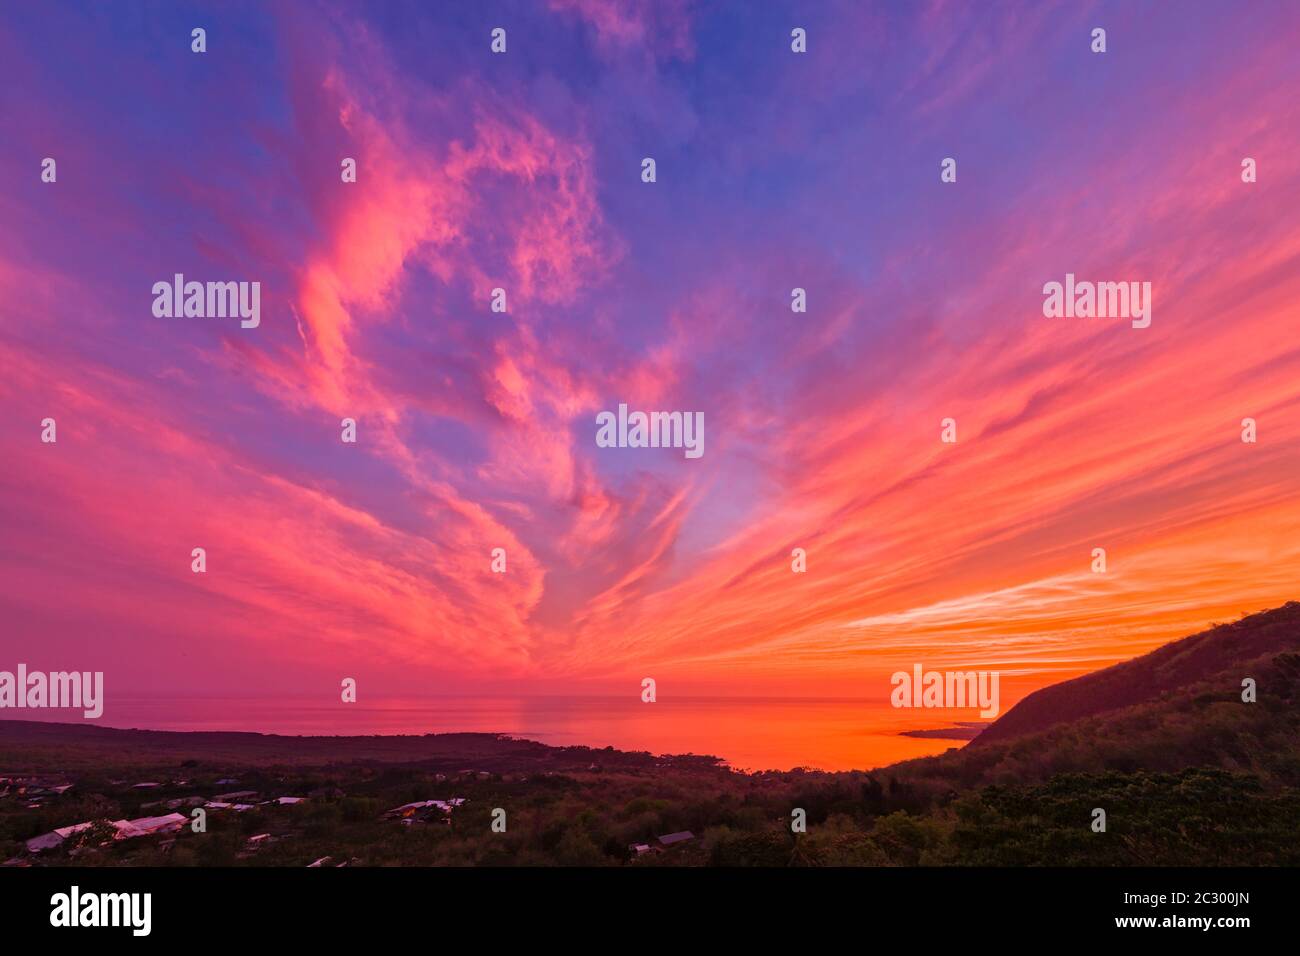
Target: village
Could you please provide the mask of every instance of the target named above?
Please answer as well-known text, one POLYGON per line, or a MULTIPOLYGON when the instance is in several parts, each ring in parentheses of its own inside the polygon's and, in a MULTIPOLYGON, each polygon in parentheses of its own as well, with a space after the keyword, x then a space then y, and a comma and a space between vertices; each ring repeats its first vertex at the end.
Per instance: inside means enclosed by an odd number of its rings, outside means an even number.
MULTIPOLYGON (((325 787, 305 795, 282 795, 266 797, 256 789, 238 789, 206 796, 195 794, 146 800, 141 798, 179 790, 214 789, 241 784, 238 778, 224 777, 196 787, 197 782, 184 778, 132 782, 113 780, 110 785, 139 800, 138 809, 148 815, 119 819, 100 818, 65 824, 22 841, 25 852, 0 862, 0 866, 19 867, 58 862, 83 864, 119 842, 152 838, 157 854, 166 856, 188 834, 205 834, 210 826, 222 826, 222 816, 253 814, 268 830, 246 834, 236 860, 248 860, 272 845, 291 839, 309 820, 294 813, 312 800, 336 801, 346 795, 338 787, 325 787)), ((73 794, 77 785, 59 777, 0 774, 0 814, 8 807, 34 811, 56 808, 73 794)), ((455 813, 469 802, 464 796, 410 801, 382 812, 378 819, 403 827, 440 825, 450 827, 455 813)), ((657 854, 696 839, 690 830, 662 834, 655 839, 626 845, 630 860, 657 854)), ((324 855, 305 864, 308 868, 341 867, 361 863, 356 857, 324 855)), ((489 781, 495 776, 487 771, 464 770, 449 779, 465 781, 489 781)), ((448 774, 433 774, 436 783, 449 782, 448 774)), ((517 782, 527 782, 527 776, 518 776, 517 782)))
POLYGON ((481 766, 447 767, 451 758, 394 765, 375 761, 332 762, 322 766, 215 764, 194 758, 133 766, 133 774, 66 761, 70 769, 51 772, 48 762, 15 770, 12 751, 0 755, 0 867, 246 865, 321 868, 365 865, 542 862, 542 853, 574 863, 608 864, 686 862, 701 851, 697 824, 668 809, 672 801, 654 796, 669 770, 713 778, 762 780, 733 775, 712 758, 655 756, 578 748, 548 749, 529 741, 498 740, 492 735, 464 735, 526 753, 524 759, 494 755, 481 766), (628 791, 618 825, 603 825, 594 819, 584 791, 628 791))

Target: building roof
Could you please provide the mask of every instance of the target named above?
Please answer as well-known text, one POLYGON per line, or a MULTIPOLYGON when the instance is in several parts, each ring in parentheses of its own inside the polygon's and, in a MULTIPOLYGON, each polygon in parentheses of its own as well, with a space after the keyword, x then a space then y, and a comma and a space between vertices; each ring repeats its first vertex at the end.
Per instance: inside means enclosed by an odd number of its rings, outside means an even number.
POLYGON ((171 813, 166 815, 137 818, 138 819, 113 821, 111 825, 118 831, 114 839, 123 839, 160 833, 179 831, 189 819, 181 813, 171 813))
POLYGON ((89 829, 93 824, 93 820, 84 823, 57 828, 48 833, 27 840, 26 845, 29 852, 38 852, 58 846, 70 835, 89 829))
POLYGON ((409 803, 390 810, 387 814, 403 814, 430 807, 436 807, 445 813, 450 813, 452 809, 466 803, 466 798, 455 797, 446 801, 434 799, 409 803))
POLYGON ((694 839, 694 834, 690 831, 680 831, 658 837, 660 843, 666 845, 670 845, 694 839))

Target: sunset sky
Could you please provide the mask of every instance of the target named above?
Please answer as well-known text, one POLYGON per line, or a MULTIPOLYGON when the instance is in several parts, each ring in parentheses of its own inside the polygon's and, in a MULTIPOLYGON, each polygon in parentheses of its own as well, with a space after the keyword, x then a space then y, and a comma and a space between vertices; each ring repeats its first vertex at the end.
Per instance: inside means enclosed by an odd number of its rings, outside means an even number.
POLYGON ((918 664, 999 670, 1011 695, 1128 658, 1209 624, 1300 598, 1300 14, 1296 3, 719 3, 536 0, 514 3, 8 5, 0 22, 0 666, 105 671, 107 694, 336 696, 346 676, 368 697, 485 692, 638 694, 647 675, 669 694, 889 696, 888 674, 918 664), (1065 277, 1153 283, 1151 328, 1111 319, 1044 318, 1042 285, 1065 277), (595 416, 618 408, 703 411, 706 450, 597 448, 595 416), (261 320, 153 317, 151 287, 173 277, 262 282, 261 320), (507 29, 508 53, 490 53, 491 28, 507 29), (493 287, 507 290, 508 314, 488 309, 493 287), (357 444, 340 442, 341 418, 357 420, 357 444), (357 158, 358 182, 340 182, 342 158, 357 158), (808 30, 808 53, 790 51, 794 26, 808 30), (1092 28, 1107 29, 1107 53, 1089 51, 1092 28), (208 53, 190 52, 193 27, 206 28, 208 53), (791 312, 791 288, 807 289, 808 312, 791 312), (1241 442, 1242 418, 1257 419, 1258 443, 1241 442), (207 549, 207 573, 191 573, 192 548, 207 549), (42 158, 57 159, 57 183, 40 181, 42 158), (957 183, 939 181, 944 157, 957 159, 957 183), (945 417, 957 420, 957 444, 939 441, 945 417), (1107 549, 1108 572, 1091 572, 1093 548, 1107 549), (1242 158, 1257 160, 1258 182, 1242 183, 1242 158), (508 573, 490 571, 495 547, 507 550, 508 573), (807 573, 791 572, 794 547, 807 549, 807 573), (642 158, 657 160, 657 182, 641 182, 642 158), (40 441, 45 417, 57 420, 57 443, 40 441))

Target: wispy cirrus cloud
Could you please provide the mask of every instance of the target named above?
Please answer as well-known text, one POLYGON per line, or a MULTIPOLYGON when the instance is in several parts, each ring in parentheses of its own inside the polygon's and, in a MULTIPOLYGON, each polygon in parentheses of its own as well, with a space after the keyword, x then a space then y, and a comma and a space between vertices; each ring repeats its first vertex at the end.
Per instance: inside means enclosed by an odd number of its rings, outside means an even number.
MULTIPOLYGON (((1299 352, 1293 342, 1300 234, 1278 211, 1300 199, 1290 52, 1282 31, 1222 15, 1206 28, 1225 44, 1195 84, 1178 78, 1188 50, 1205 32, 1166 35, 1141 11, 1110 21, 1143 56, 1088 62, 1078 14, 1053 8, 870 10, 832 6, 812 14, 807 61, 788 53, 789 16, 767 10, 736 24, 710 6, 556 4, 527 13, 529 57, 458 60, 454 79, 414 68, 426 52, 381 14, 247 15, 246 33, 265 52, 223 86, 220 62, 130 57, 103 96, 89 79, 45 86, 48 110, 18 109, 0 174, 26 185, 0 198, 0 355, 4 356, 3 601, 17 627, 58 648, 147 658, 192 687, 220 691, 251 667, 290 668, 312 687, 357 669, 390 693, 527 681, 624 686, 651 670, 681 685, 835 693, 909 657, 984 662, 1039 683, 1135 654, 1203 623, 1293 598, 1299 352), (267 299, 258 335, 207 320, 153 320, 147 290, 176 271, 203 278, 261 278, 267 299), (1067 273, 1154 282, 1152 328, 1042 318, 1040 286, 1067 273), (705 411, 708 449, 702 460, 594 446, 594 414, 618 405, 705 411), (160 124, 127 133, 86 119, 120 101, 160 124), (857 63, 842 16, 869 28, 879 56, 857 63), (63 161, 57 188, 37 182, 31 159, 51 151, 63 161), (56 447, 33 440, 45 415, 60 421, 56 447), (1245 446, 1237 436, 1243 416, 1257 417, 1262 441, 1245 446), (958 156, 958 183, 938 183, 938 160, 958 156), (660 182, 638 181, 644 155, 660 157, 660 182), (1241 156, 1259 159, 1260 182, 1240 183, 1241 156), (209 574, 189 572, 190 547, 210 552, 209 574), (357 419, 358 445, 338 441, 342 417, 357 419), (339 182, 341 157, 357 158, 358 182, 339 182), (789 311, 792 287, 808 289, 809 312, 789 311), (509 574, 488 570, 493 547, 507 549, 509 574), (1106 576, 1088 570, 1096 546, 1111 556, 1106 576), (957 419, 958 444, 938 441, 944 417, 957 419), (790 572, 792 548, 808 550, 808 574, 790 572), (739 38, 702 57, 700 36, 739 38), (509 312, 488 310, 495 287, 507 290, 509 312)), ((5 34, 6 69, 34 90, 52 75, 52 61, 5 34)), ((74 40, 94 31, 74 18, 61 26, 74 40)), ((22 17, 9 30, 46 36, 22 17)))

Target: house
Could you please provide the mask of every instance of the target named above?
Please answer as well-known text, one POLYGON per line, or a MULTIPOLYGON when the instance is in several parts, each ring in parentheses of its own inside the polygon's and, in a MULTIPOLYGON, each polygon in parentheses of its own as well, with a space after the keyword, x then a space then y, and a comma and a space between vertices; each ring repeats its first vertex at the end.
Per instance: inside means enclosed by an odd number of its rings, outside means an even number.
POLYGON ((449 816, 454 809, 464 804, 467 799, 456 797, 446 801, 434 799, 409 803, 393 809, 384 814, 386 818, 400 818, 403 823, 408 824, 415 820, 425 820, 432 816, 434 810, 439 811, 445 816, 449 816))
POLYGON ((182 807, 200 807, 204 806, 206 802, 203 797, 194 797, 178 798, 148 802, 140 805, 140 809, 148 809, 163 806, 170 810, 176 810, 182 807))
POLYGON ((249 790, 243 790, 217 795, 212 798, 214 801, 235 803, 247 798, 252 798, 257 796, 257 791, 249 790))
POLYGON ((156 782, 143 782, 133 785, 132 789, 151 789, 159 787, 161 785, 156 782))
POLYGON ((425 808, 429 804, 425 801, 419 801, 405 804, 386 812, 385 816, 390 817, 408 817, 417 810, 425 808))
POLYGON ((452 798, 447 801, 433 799, 424 801, 418 801, 406 804, 388 811, 388 815, 398 814, 405 815, 406 812, 430 807, 435 807, 446 813, 466 802, 466 798, 452 798))
MULTIPOLYGON (((188 818, 178 812, 162 816, 144 817, 131 820, 106 821, 107 825, 116 830, 113 839, 117 840, 157 834, 177 832, 188 822, 188 818)), ((95 820, 56 829, 48 833, 31 839, 26 842, 28 850, 33 853, 57 847, 69 836, 88 830, 95 825, 95 820)))
POLYGON ((294 805, 306 800, 308 798, 300 797, 285 796, 266 801, 262 805, 270 804, 283 805, 294 805))
POLYGON ((685 842, 694 839, 694 834, 690 831, 680 831, 658 837, 659 842, 665 846, 669 846, 685 842))
POLYGON ((628 849, 631 854, 638 857, 651 852, 653 848, 647 844, 631 844, 628 849))
POLYGON ((230 785, 238 785, 239 781, 233 778, 224 778, 216 781, 215 785, 219 786, 230 785))
POLYGON ((187 817, 179 813, 172 813, 161 816, 144 817, 131 820, 112 821, 111 825, 118 831, 113 839, 117 840, 179 831, 188 821, 187 817))
POLYGON ((318 859, 312 863, 307 865, 307 868, 320 868, 331 862, 333 858, 330 856, 325 856, 318 859))
POLYGON ((264 847, 278 842, 281 838, 268 833, 261 833, 249 837, 246 842, 245 849, 241 852, 236 854, 237 858, 245 859, 252 856, 264 847))
POLYGON ((57 828, 49 833, 32 838, 26 841, 27 850, 33 853, 56 847, 62 843, 68 836, 88 829, 93 826, 93 820, 80 824, 57 828))

